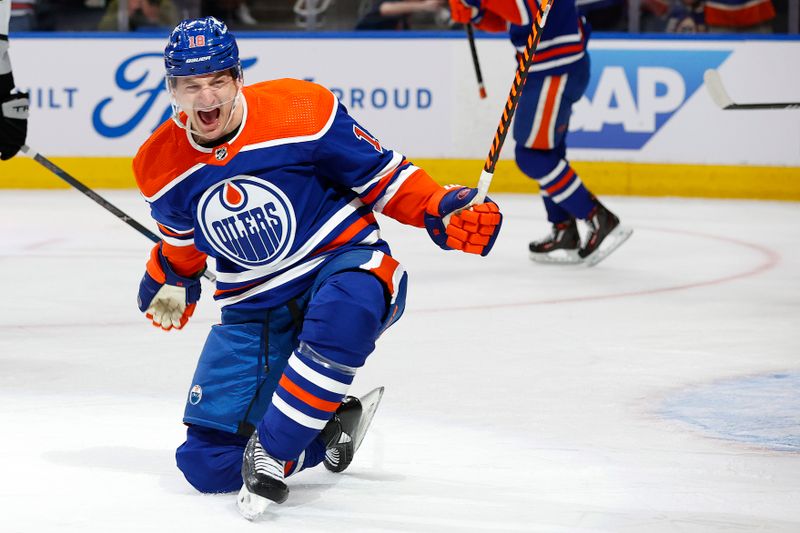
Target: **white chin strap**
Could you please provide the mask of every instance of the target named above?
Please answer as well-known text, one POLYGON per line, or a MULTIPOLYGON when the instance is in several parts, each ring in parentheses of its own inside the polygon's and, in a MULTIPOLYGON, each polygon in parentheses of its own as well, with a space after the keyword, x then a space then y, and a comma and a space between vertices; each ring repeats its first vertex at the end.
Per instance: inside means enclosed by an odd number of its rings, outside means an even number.
MULTIPOLYGON (((171 118, 178 126, 193 135, 198 137, 205 138, 205 134, 196 130, 192 127, 191 120, 192 115, 191 112, 195 109, 184 110, 187 116, 186 123, 181 122, 180 117, 180 113, 183 109, 177 102, 175 98, 171 94, 171 105, 173 110, 171 118)), ((221 108, 233 100, 233 104, 226 122, 222 128, 223 132, 228 127, 235 113, 242 94, 241 90, 238 90, 234 98, 211 107, 207 108, 200 108, 200 110, 211 110, 217 108, 221 108)))

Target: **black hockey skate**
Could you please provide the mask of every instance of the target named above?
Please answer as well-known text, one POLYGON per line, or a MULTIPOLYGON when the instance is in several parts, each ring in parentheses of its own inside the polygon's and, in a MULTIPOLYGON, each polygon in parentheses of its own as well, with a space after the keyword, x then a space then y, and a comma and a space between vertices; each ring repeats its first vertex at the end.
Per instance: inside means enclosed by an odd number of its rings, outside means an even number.
POLYGON ((589 230, 585 244, 579 250, 578 254, 586 266, 594 266, 615 250, 631 236, 632 230, 621 226, 619 218, 598 201, 595 198, 595 206, 590 212, 586 220, 589 230))
POLYGON ((337 473, 344 471, 349 465, 354 455, 354 451, 352 435, 362 414, 362 407, 358 398, 348 395, 342 402, 333 417, 322 431, 321 436, 326 445, 325 457, 323 461, 324 465, 329 471, 337 473))
POLYGON ((321 436, 326 443, 326 453, 323 462, 325 466, 329 471, 337 473, 343 472, 350 464, 363 439, 380 402, 384 389, 379 387, 360 398, 349 396, 345 398, 333 417, 322 431, 321 436))
POLYGON ((237 497, 237 505, 240 512, 247 520, 252 520, 260 516, 271 502, 282 503, 288 498, 289 490, 284 481, 284 472, 285 462, 272 457, 263 449, 258 438, 258 432, 254 431, 245 448, 242 469, 243 485, 237 497))
POLYGON ((580 246, 580 238, 576 222, 573 217, 567 220, 553 225, 550 235, 542 240, 531 242, 529 246, 530 257, 533 261, 543 263, 576 264, 582 262, 582 258, 579 257, 578 253, 580 246))

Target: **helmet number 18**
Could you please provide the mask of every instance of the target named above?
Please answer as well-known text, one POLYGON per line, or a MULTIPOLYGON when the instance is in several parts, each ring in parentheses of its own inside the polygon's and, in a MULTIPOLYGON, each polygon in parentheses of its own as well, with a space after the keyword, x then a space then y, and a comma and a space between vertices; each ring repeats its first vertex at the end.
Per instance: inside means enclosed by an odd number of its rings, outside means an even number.
POLYGON ((205 36, 201 34, 202 35, 188 35, 189 48, 200 47, 205 46, 205 36))

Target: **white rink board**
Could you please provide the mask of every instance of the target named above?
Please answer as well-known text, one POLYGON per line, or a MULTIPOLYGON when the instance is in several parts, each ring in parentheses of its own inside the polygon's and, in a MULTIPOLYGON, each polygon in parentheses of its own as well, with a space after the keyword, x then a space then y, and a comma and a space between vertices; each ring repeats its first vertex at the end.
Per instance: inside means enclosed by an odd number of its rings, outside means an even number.
MULTIPOLYGON (((676 163, 800 166, 800 111, 721 111, 713 105, 702 84, 702 71, 717 66, 735 102, 800 101, 800 40, 591 39, 592 79, 586 97, 575 107, 570 134, 571 157, 576 160, 676 163)), ((416 158, 484 159, 511 84, 515 66, 512 47, 505 38, 481 38, 477 44, 489 96, 484 102, 478 98, 474 72, 465 39, 457 31, 442 38, 356 38, 353 33, 311 38, 270 34, 242 35, 239 39, 247 83, 282 77, 310 78, 335 90, 351 113, 385 144, 416 158)), ((166 38, 141 37, 29 36, 12 37, 12 56, 17 84, 33 90, 29 144, 48 155, 98 157, 131 156, 164 117, 169 105, 163 85, 162 51, 166 38)), ((502 157, 513 157, 510 137, 502 157)))

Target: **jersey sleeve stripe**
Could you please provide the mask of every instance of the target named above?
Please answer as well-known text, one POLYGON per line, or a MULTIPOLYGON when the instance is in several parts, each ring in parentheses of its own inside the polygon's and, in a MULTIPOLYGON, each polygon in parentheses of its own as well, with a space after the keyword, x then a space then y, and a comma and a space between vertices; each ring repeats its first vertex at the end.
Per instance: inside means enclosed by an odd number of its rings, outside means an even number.
POLYGON ((403 163, 404 159, 403 155, 396 152, 394 152, 390 162, 373 177, 370 181, 363 185, 357 187, 353 187, 352 190, 360 196, 374 185, 389 176, 395 169, 403 163))
POLYGON ((377 212, 382 212, 387 203, 391 200, 409 177, 420 169, 413 164, 409 164, 408 166, 400 171, 395 179, 387 186, 385 191, 381 198, 375 203, 374 210, 377 212))
POLYGON ((170 244, 171 246, 178 247, 182 247, 193 246, 195 242, 193 237, 178 239, 162 235, 162 240, 166 243, 170 244))
POLYGON ((161 223, 157 223, 158 228, 161 233, 166 236, 179 238, 193 235, 195 229, 184 230, 186 231, 181 231, 165 225, 161 223))

